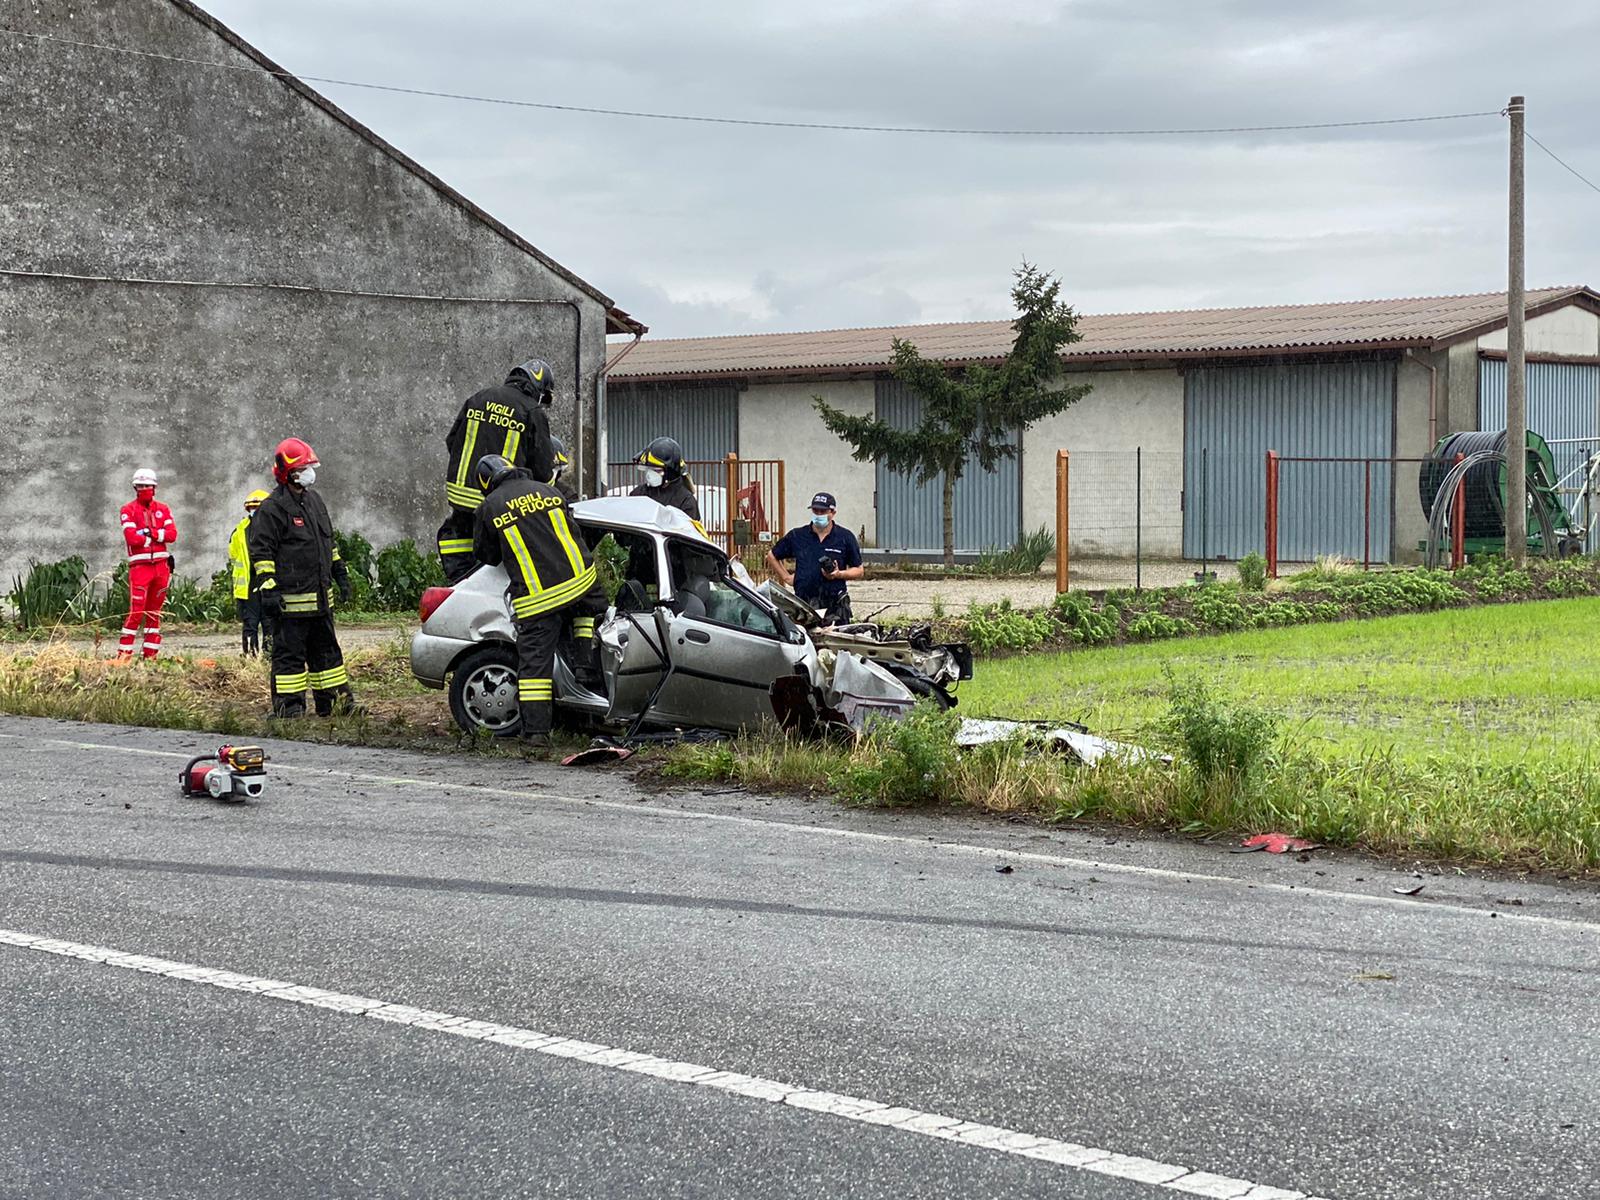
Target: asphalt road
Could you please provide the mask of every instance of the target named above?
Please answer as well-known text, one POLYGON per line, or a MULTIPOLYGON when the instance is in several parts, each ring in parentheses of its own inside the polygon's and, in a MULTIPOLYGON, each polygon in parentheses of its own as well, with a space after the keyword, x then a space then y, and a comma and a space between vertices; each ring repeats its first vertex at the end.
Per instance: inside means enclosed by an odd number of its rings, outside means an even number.
POLYGON ((280 744, 264 797, 242 808, 177 797, 180 759, 209 747, 187 734, 0 718, 0 1196, 762 1196, 1373 1197, 1600 1197, 1600 896, 1592 889, 1405 872, 1319 853, 1306 863, 1198 846, 721 794, 641 795, 622 773, 280 744), (113 951, 174 961, 93 960, 113 951))

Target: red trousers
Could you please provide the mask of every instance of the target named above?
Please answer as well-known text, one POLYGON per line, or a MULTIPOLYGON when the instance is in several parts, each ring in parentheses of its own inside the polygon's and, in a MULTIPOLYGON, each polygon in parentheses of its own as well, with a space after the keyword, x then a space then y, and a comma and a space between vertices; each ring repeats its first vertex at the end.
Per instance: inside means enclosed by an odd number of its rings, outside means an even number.
POLYGON ((146 659, 156 658, 161 648, 161 614, 170 581, 170 570, 167 560, 131 562, 129 571, 130 609, 120 636, 118 654, 130 657, 143 625, 143 654, 146 659))

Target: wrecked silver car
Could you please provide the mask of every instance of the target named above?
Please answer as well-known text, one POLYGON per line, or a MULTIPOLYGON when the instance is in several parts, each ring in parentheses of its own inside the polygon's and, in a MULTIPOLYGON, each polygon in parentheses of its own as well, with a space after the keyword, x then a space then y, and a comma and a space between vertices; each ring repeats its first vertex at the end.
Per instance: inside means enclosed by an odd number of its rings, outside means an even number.
MULTIPOLYGON (((964 646, 935 646, 924 630, 891 638, 870 624, 835 630, 807 629, 818 615, 783 589, 751 587, 746 574, 680 512, 643 498, 605 497, 575 503, 571 513, 591 548, 609 537, 616 547, 605 555, 619 579, 614 603, 598 626, 599 676, 581 670, 570 637, 559 643, 553 672, 557 723, 634 737, 647 727, 735 731, 774 721, 799 729, 840 722, 858 728, 872 713, 903 714, 922 696, 953 705, 955 685, 971 675, 971 657, 964 646)), ((519 729, 514 628, 504 568, 484 566, 451 588, 430 588, 422 600, 423 625, 412 640, 413 676, 428 687, 447 688, 452 717, 464 731, 511 735, 519 729)))

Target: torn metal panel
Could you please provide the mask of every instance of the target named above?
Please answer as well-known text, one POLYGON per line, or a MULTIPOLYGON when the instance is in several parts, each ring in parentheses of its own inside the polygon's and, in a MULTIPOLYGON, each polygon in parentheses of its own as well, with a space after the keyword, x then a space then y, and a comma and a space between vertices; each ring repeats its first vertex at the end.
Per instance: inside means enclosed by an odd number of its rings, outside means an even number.
POLYGON ((1000 742, 1017 741, 1068 754, 1084 765, 1092 766, 1108 758, 1130 763, 1147 761, 1170 762, 1170 756, 1158 754, 1145 748, 1093 735, 1081 726, 999 719, 967 718, 961 722, 954 738, 954 745, 965 748, 1000 742))

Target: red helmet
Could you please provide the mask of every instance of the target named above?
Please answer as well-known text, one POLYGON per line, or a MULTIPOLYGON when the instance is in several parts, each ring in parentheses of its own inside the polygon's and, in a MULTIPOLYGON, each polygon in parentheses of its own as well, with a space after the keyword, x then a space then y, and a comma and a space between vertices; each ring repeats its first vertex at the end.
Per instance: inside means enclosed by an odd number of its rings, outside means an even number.
POLYGON ((319 460, 310 445, 301 439, 291 437, 280 442, 275 451, 273 473, 274 478, 281 484, 287 484, 291 472, 310 466, 319 465, 319 460))

